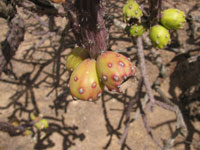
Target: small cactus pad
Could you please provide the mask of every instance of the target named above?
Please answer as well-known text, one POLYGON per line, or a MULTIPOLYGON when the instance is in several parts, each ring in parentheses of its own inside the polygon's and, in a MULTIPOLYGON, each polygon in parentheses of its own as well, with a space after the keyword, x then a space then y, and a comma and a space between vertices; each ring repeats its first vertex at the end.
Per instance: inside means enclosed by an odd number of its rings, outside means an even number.
POLYGON ((78 99, 88 101, 96 101, 101 94, 103 89, 103 87, 99 80, 96 68, 96 61, 93 59, 86 59, 73 71, 71 77, 70 76, 69 86, 72 96, 76 99, 78 99))
POLYGON ((174 30, 182 28, 184 26, 186 19, 185 21, 185 16, 184 12, 177 9, 167 9, 163 11, 162 14, 161 20, 161 24, 168 29, 174 29, 174 30))
POLYGON ((168 44, 170 43, 170 35, 168 30, 164 27, 160 25, 156 25, 154 26, 150 29, 150 33, 148 34, 150 34, 150 38, 153 44, 156 48, 162 48, 168 44))
POLYGON ((85 49, 78 47, 76 49, 75 47, 72 51, 72 52, 69 53, 66 58, 66 69, 69 71, 73 71, 84 59, 89 58, 89 54, 85 49))
POLYGON ((131 19, 136 18, 136 19, 140 20, 140 19, 142 15, 142 11, 139 6, 135 1, 131 0, 130 0, 124 5, 123 10, 123 18, 125 22, 129 21, 131 19))
POLYGON ((97 61, 97 71, 99 76, 102 81, 106 86, 109 90, 113 91, 120 92, 119 90, 120 86, 124 80, 126 80, 129 76, 133 76, 135 74, 136 70, 136 69, 133 64, 129 61, 129 59, 121 54, 115 52, 109 51, 107 51, 98 56, 97 61))
POLYGON ((139 24, 141 25, 134 24, 136 25, 130 26, 132 27, 128 26, 127 25, 126 30, 130 36, 132 36, 137 37, 142 35, 146 30, 146 29, 143 25, 139 24))

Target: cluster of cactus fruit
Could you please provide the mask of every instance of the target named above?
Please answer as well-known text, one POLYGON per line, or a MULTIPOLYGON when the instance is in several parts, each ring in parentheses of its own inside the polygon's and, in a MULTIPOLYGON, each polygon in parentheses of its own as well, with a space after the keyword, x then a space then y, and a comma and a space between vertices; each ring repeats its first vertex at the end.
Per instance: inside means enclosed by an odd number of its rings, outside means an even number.
MULTIPOLYGON (((169 30, 176 30, 181 28, 184 26, 185 22, 186 21, 184 12, 177 9, 171 8, 170 8, 161 12, 161 16, 159 24, 155 25, 150 28, 149 35, 150 38, 154 47, 159 48, 163 48, 168 44, 171 42, 169 30)), ((146 23, 142 22, 142 20, 141 18, 143 15, 141 8, 139 6, 136 1, 132 0, 128 0, 128 2, 124 5, 123 10, 123 18, 126 23, 128 23, 126 30, 130 36, 137 37, 142 35, 147 29, 147 28, 144 24, 146 23)))
POLYGON ((66 67, 68 71, 72 71, 70 78, 69 84, 69 88, 74 99, 78 99, 88 101, 96 101, 101 95, 104 89, 104 87, 108 87, 106 88, 111 91, 120 92, 120 86, 123 82, 125 80, 129 77, 134 75, 136 71, 135 67, 134 66, 127 57, 126 57, 121 54, 111 51, 107 51, 98 56, 96 60, 95 59, 91 59, 87 53, 87 51, 81 48, 74 48, 71 53, 67 55, 66 62, 66 67))
POLYGON ((49 126, 49 124, 47 120, 43 118, 43 115, 42 114, 38 115, 36 115, 33 113, 30 114, 31 123, 28 125, 24 125, 19 123, 21 122, 16 118, 13 119, 13 121, 12 119, 10 123, 15 127, 17 127, 22 126, 19 128, 23 131, 22 134, 24 136, 32 136, 35 129, 38 129, 36 130, 41 131, 48 128, 49 126))
MULTIPOLYGON (((78 99, 88 101, 96 101, 101 95, 105 87, 111 91, 120 92, 120 87, 123 82, 129 77, 134 75, 136 71, 135 67, 133 65, 128 58, 118 53, 110 51, 106 51, 99 55, 96 60, 90 58, 88 51, 82 48, 74 48, 71 53, 67 55, 66 64, 66 69, 72 72, 70 78, 69 84, 69 88, 74 99, 78 99)), ((177 9, 167 9, 162 12, 162 16, 158 24, 151 27, 149 31, 149 36, 151 40, 153 45, 157 48, 162 48, 171 42, 169 30, 174 30, 179 29, 183 27, 185 22, 185 16, 184 12, 177 9)), ((127 25, 126 30, 130 36, 136 37, 140 36, 147 31, 148 27, 147 22, 142 18, 143 14, 142 10, 138 4, 135 0, 128 0, 128 2, 124 5, 123 10, 123 18, 127 25)))

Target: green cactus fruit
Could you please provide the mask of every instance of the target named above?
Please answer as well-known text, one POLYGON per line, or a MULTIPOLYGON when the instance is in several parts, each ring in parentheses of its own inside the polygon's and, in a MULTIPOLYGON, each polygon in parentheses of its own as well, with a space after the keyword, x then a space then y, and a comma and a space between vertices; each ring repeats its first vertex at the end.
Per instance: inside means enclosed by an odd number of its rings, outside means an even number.
POLYGON ((185 19, 185 15, 184 12, 177 9, 174 9, 170 8, 172 9, 167 9, 162 12, 161 23, 162 25, 168 29, 172 29, 174 30, 179 29, 183 27, 186 21, 185 19))
POLYGON ((34 113, 31 113, 30 116, 31 120, 35 121, 36 120, 38 119, 38 115, 37 117, 34 113))
POLYGON ((150 33, 148 34, 150 34, 150 38, 153 44, 156 48, 162 48, 168 44, 170 43, 170 35, 168 30, 164 27, 160 25, 156 25, 154 26, 150 29, 150 33))
POLYGON ((136 71, 136 70, 134 66, 129 60, 128 58, 121 54, 115 52, 109 51, 107 51, 98 56, 97 61, 97 71, 99 76, 101 80, 109 90, 113 91, 120 92, 120 86, 123 82, 125 80, 129 77, 134 75, 136 71))
POLYGON ((132 26, 128 26, 127 25, 126 30, 130 36, 132 36, 136 37, 140 36, 146 31, 146 27, 140 24, 138 24, 140 25, 136 24, 132 26))
POLYGON ((88 51, 82 48, 78 47, 76 48, 74 48, 71 53, 68 54, 66 58, 66 69, 69 71, 73 71, 84 59, 89 58, 89 53, 87 52, 88 51))
POLYGON ((139 20, 140 20, 140 19, 142 15, 142 11, 137 3, 133 0, 130 0, 124 5, 123 10, 123 18, 125 22, 129 21, 130 19, 135 18, 139 20))
POLYGON ((27 129, 23 132, 23 134, 21 135, 26 136, 33 135, 33 132, 31 130, 27 129))
POLYGON ((72 95, 75 99, 78 99, 88 101, 95 101, 100 97, 103 90, 103 85, 101 84, 99 79, 98 76, 96 68, 96 60, 92 59, 86 59, 72 72, 69 83, 69 87, 72 95))
POLYGON ((33 125, 39 130, 45 129, 48 128, 48 121, 46 119, 42 119, 33 125))

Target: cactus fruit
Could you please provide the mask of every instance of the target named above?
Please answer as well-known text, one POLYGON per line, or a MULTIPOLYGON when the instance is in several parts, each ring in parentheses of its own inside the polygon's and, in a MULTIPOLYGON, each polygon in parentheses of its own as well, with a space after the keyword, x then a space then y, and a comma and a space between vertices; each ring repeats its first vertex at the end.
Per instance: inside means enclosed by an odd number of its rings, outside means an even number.
POLYGON ((73 71, 84 59, 89 58, 89 54, 85 49, 78 47, 76 48, 74 48, 71 53, 68 54, 66 60, 66 69, 69 71, 73 71))
POLYGON ((99 79, 98 76, 96 68, 96 60, 92 59, 86 59, 72 72, 69 83, 69 86, 72 96, 77 99, 88 101, 96 101, 101 94, 103 89, 103 85, 101 84, 99 79))
POLYGON ((185 16, 184 12, 177 9, 174 9, 170 8, 172 9, 167 9, 162 12, 161 23, 162 25, 168 29, 175 29, 173 30, 179 29, 183 27, 186 20, 185 21, 185 16))
POLYGON ((57 3, 65 3, 65 0, 52 0, 52 2, 57 3))
POLYGON ((133 0, 130 0, 124 5, 123 10, 123 18, 125 22, 129 21, 131 19, 135 18, 139 20, 140 20, 140 19, 142 15, 142 11, 137 3, 133 0))
POLYGON ((48 126, 48 121, 46 119, 42 119, 40 120, 36 123, 33 125, 39 130, 46 129, 49 125, 48 126))
POLYGON ((170 35, 168 30, 164 27, 160 25, 156 25, 154 26, 150 29, 150 33, 148 34, 150 34, 150 38, 153 44, 156 48, 162 48, 168 44, 170 43, 170 35))
POLYGON ((143 25, 139 24, 139 25, 136 24, 132 26, 128 26, 127 25, 126 30, 130 36, 132 36, 137 37, 142 35, 146 30, 146 29, 143 25))
POLYGON ((130 76, 134 75, 136 71, 135 67, 133 65, 129 60, 129 59, 121 54, 115 52, 109 51, 107 51, 98 56, 97 61, 97 70, 99 77, 101 80, 109 90, 113 91, 120 92, 120 86, 123 82, 125 80, 130 76))
POLYGON ((33 134, 33 132, 31 130, 27 129, 21 134, 24 136, 34 135, 33 134))

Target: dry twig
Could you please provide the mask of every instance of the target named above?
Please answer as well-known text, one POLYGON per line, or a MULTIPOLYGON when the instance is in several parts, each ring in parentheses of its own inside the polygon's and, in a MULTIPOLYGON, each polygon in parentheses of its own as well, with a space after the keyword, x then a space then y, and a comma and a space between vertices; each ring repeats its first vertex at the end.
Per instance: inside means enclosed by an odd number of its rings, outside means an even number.
POLYGON ((149 97, 150 101, 149 105, 147 105, 147 112, 150 106, 151 107, 154 103, 155 101, 151 86, 150 87, 150 83, 146 72, 146 68, 144 55, 143 46, 142 38, 140 37, 138 37, 137 40, 138 53, 137 54, 139 59, 140 69, 141 74, 143 79, 144 79, 144 83, 146 90, 147 93, 149 97))
POLYGON ((126 115, 125 126, 123 134, 120 140, 120 144, 123 145, 127 136, 128 132, 128 130, 130 123, 130 116, 131 110, 136 101, 139 101, 140 100, 140 96, 142 88, 143 83, 143 79, 140 79, 139 84, 138 82, 138 87, 135 98, 134 98, 130 101, 128 106, 126 110, 126 115))

